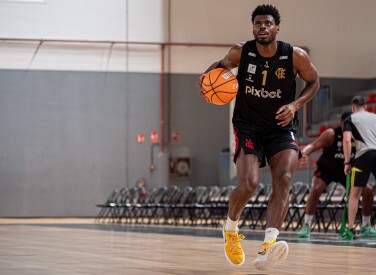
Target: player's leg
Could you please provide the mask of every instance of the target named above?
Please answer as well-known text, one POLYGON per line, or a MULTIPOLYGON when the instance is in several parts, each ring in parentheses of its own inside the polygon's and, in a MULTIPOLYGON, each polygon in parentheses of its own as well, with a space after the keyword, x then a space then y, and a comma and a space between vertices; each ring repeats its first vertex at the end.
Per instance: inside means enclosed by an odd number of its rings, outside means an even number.
POLYGON ((272 175, 272 187, 273 191, 268 205, 267 216, 267 223, 266 228, 271 227, 279 229, 282 225, 288 210, 289 204, 289 191, 291 179, 294 172, 297 166, 298 158, 298 151, 291 149, 286 149, 276 154, 270 158, 269 163, 272 175))
POLYGON ((225 254, 226 258, 230 264, 238 266, 244 264, 245 256, 240 241, 244 239, 244 235, 239 235, 238 222, 244 208, 254 193, 258 185, 259 181, 260 152, 258 151, 260 148, 257 138, 247 131, 235 129, 236 145, 235 156, 234 158, 236 163, 238 182, 238 186, 230 195, 228 207, 228 216, 223 228, 224 246, 225 254))
POLYGON ((236 165, 238 181, 238 185, 236 189, 230 194, 228 209, 229 207, 228 216, 233 220, 239 220, 240 217, 245 206, 256 190, 259 183, 259 167, 260 163, 258 157, 253 154, 245 154, 243 150, 244 149, 240 149, 239 155, 236 160, 236 165))
POLYGON ((288 246, 286 242, 282 241, 276 241, 279 233, 279 230, 282 225, 288 210, 289 204, 289 189, 292 176, 297 166, 298 160, 298 151, 295 149, 285 149, 273 155, 269 160, 272 176, 272 194, 268 204, 267 215, 267 222, 264 242, 259 250, 258 257, 253 261, 253 265, 260 270, 266 270, 284 261, 288 254, 288 246))
MULTIPOLYGON (((373 227, 370 222, 373 208, 374 198, 374 194, 373 190, 371 186, 367 185, 364 189, 362 193, 362 226, 360 230, 360 236, 363 237, 376 237, 376 231, 373 227)), ((371 161, 372 165, 370 170, 371 170, 374 176, 376 175, 376 153, 371 153, 371 154, 370 158, 374 159, 371 161)))
POLYGON ((268 204, 267 215, 267 228, 271 227, 274 228, 279 229, 282 225, 288 210, 289 204, 289 191, 291 179, 296 167, 298 159, 298 154, 296 150, 291 149, 287 149, 279 152, 270 158, 269 162, 272 175, 272 194, 268 204))
POLYGON ((358 209, 359 203, 359 199, 362 193, 364 188, 362 187, 358 187, 354 186, 351 190, 350 192, 348 206, 348 225, 349 229, 353 229, 355 225, 355 220, 358 209))
POLYGON ((371 225, 371 218, 373 207, 374 198, 374 194, 373 190, 371 186, 367 185, 364 189, 363 187, 362 196, 362 226, 360 230, 360 236, 363 237, 376 237, 376 231, 371 225))
POLYGON ((355 237, 355 229, 354 230, 355 224, 355 219, 358 209, 359 199, 362 193, 364 188, 366 188, 367 184, 371 171, 373 163, 373 159, 369 158, 372 156, 372 152, 367 152, 360 157, 355 159, 353 169, 352 167, 352 172, 351 176, 352 186, 349 197, 348 206, 348 227, 351 232, 349 235, 354 234, 354 235, 346 239, 351 239, 355 237))
POLYGON ((298 231, 297 236, 301 238, 309 237, 310 236, 311 228, 312 221, 321 195, 325 189, 326 188, 326 184, 323 179, 320 178, 315 175, 312 179, 312 183, 310 192, 307 200, 305 212, 304 223, 300 231, 298 231))

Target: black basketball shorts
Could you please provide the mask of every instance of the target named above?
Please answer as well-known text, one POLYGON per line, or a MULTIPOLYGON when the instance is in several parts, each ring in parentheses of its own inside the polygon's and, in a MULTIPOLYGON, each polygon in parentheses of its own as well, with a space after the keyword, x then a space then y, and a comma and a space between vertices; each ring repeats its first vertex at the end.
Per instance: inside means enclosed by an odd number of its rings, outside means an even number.
POLYGON ((328 185, 332 182, 338 182, 343 186, 346 188, 346 176, 344 173, 344 166, 337 168, 334 167, 330 168, 321 165, 317 165, 317 167, 314 172, 314 176, 323 180, 326 185, 328 185))
POLYGON ((371 173, 371 171, 376 178, 376 150, 372 150, 365 153, 358 158, 357 157, 354 161, 353 170, 351 174, 351 181, 353 186, 360 187, 366 187, 368 181, 371 173))
POLYGON ((287 131, 277 130, 270 134, 264 134, 247 129, 242 128, 238 127, 234 127, 235 143, 235 151, 234 160, 235 164, 238 156, 241 148, 242 148, 245 154, 254 154, 259 158, 260 162, 260 167, 266 166, 266 161, 269 161, 270 158, 279 152, 286 149, 293 149, 299 151, 297 141, 295 135, 292 131, 287 131))

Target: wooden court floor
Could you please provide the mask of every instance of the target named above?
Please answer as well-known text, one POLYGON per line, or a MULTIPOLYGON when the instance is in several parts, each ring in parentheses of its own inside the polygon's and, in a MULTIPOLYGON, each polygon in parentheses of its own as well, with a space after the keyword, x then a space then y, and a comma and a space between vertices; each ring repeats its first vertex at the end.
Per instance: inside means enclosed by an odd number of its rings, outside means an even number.
POLYGON ((282 235, 288 242, 290 250, 287 260, 276 269, 266 272, 260 272, 251 267, 251 263, 256 254, 263 234, 248 230, 243 231, 247 238, 242 243, 246 254, 246 262, 242 267, 236 268, 229 265, 225 259, 224 254, 220 228, 181 228, 157 226, 144 226, 95 224, 90 221, 38 222, 27 220, 15 222, 0 220, 0 274, 119 274, 150 274, 154 275, 171 274, 229 274, 233 275, 250 274, 314 274, 318 275, 331 274, 376 274, 376 240, 365 240, 352 243, 335 241, 331 244, 325 243, 327 239, 337 239, 333 236, 320 234, 312 236, 310 241, 298 242, 289 234, 282 235))

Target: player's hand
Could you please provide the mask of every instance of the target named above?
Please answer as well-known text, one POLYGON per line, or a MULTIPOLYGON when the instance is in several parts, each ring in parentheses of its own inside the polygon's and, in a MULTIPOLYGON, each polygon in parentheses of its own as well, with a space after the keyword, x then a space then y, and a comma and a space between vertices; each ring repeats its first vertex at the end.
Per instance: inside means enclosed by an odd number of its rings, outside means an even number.
POLYGON ((207 98, 204 95, 205 91, 202 88, 202 84, 203 80, 206 76, 206 74, 202 74, 199 78, 197 82, 196 83, 197 88, 199 89, 199 93, 202 99, 206 101, 207 102, 209 102, 207 98))
POLYGON ((344 167, 344 174, 347 175, 347 174, 351 173, 352 167, 350 164, 346 164, 344 167))
POLYGON ((284 105, 279 108, 276 113, 276 117, 274 117, 278 120, 280 120, 281 121, 276 124, 283 127, 289 124, 293 119, 297 110, 297 108, 292 104, 287 104, 289 105, 284 105))
POLYGON ((303 167, 307 167, 308 161, 308 156, 302 153, 304 152, 301 152, 301 153, 302 155, 300 159, 299 160, 299 165, 303 167))

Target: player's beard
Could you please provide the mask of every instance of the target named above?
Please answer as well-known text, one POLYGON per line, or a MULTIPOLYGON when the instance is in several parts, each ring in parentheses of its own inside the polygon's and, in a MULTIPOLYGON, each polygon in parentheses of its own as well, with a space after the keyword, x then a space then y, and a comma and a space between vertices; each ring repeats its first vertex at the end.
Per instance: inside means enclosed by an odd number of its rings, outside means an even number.
POLYGON ((274 42, 276 37, 276 35, 272 33, 271 34, 270 32, 268 37, 264 39, 261 39, 257 36, 259 35, 254 35, 255 39, 259 44, 264 45, 268 45, 274 42))
POLYGON ((275 39, 275 37, 271 37, 270 35, 267 39, 259 39, 256 35, 256 38, 255 38, 258 43, 262 45, 267 45, 273 43, 275 39))

